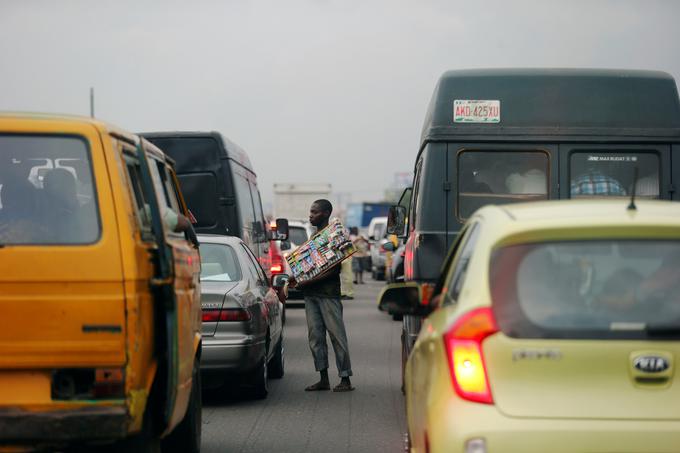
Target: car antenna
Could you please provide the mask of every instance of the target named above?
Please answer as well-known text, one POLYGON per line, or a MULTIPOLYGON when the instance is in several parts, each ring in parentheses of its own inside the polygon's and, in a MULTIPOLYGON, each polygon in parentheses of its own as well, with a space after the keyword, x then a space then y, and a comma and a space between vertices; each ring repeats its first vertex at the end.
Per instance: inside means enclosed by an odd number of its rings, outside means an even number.
POLYGON ((636 186, 637 186, 638 176, 638 166, 635 166, 634 171, 633 180, 631 190, 631 199, 629 204, 627 208, 627 210, 636 210, 637 208, 635 204, 636 186))

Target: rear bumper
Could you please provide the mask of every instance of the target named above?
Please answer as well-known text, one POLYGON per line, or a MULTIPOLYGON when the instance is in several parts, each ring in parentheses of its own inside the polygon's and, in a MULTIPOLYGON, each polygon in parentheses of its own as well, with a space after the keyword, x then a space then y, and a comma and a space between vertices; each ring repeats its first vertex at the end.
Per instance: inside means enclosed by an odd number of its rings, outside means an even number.
POLYGON ((0 441, 10 443, 21 443, 27 441, 48 443, 52 442, 108 440, 119 439, 125 437, 127 433, 128 419, 126 407, 82 407, 77 409, 37 412, 16 409, 0 409, 0 441))
POLYGON ((252 370, 259 364, 265 352, 265 343, 264 339, 254 342, 250 341, 238 342, 227 340, 216 340, 209 337, 204 337, 202 345, 201 362, 201 373, 219 372, 244 373, 252 370))
MULTIPOLYGON (((449 404, 444 402, 439 408, 441 417, 434 416, 429 425, 427 435, 432 451, 465 451, 466 442, 476 439, 483 439, 486 445, 486 452, 556 453, 579 452, 604 453, 616 452, 639 453, 653 451, 657 453, 677 452, 680 445, 680 421, 640 420, 619 420, 515 418, 503 415, 495 406, 449 400, 449 404)), ((417 432, 410 436, 418 436, 417 432)))

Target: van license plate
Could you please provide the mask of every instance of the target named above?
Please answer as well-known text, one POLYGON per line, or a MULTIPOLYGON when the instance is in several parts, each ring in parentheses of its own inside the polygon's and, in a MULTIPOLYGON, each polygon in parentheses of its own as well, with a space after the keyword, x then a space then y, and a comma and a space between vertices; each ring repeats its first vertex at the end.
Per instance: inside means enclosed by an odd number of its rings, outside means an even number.
POLYGON ((500 123, 500 100, 454 100, 454 123, 500 123))

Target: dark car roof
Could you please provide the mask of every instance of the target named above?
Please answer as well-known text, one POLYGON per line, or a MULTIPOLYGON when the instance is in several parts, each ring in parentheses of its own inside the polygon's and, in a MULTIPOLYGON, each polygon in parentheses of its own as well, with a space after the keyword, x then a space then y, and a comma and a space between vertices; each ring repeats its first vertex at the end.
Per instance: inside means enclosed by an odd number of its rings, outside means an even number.
POLYGON ((218 132, 216 131, 170 131, 166 132, 145 132, 138 134, 148 139, 161 138, 211 138, 216 140, 221 143, 222 147, 226 152, 228 158, 238 163, 249 170, 250 172, 254 173, 253 167, 247 154, 241 147, 218 132))
POLYGON ((605 136, 663 138, 676 142, 680 140, 680 103, 674 79, 667 73, 656 71, 599 69, 481 69, 477 70, 458 70, 445 72, 438 81, 426 115, 421 138, 421 149, 427 141, 461 140, 461 136, 480 137, 493 140, 513 136, 605 136), (453 100, 500 100, 500 122, 492 124, 453 123, 453 100))

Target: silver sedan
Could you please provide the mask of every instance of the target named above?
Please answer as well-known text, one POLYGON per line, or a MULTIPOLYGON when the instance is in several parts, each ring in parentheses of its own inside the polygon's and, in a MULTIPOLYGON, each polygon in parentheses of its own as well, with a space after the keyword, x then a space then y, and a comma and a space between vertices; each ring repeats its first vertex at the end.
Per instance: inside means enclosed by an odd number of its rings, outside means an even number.
POLYGON ((207 383, 235 382, 250 388, 255 398, 266 398, 268 391, 267 378, 282 378, 284 373, 284 348, 282 314, 283 305, 258 261, 241 239, 235 237, 212 235, 200 235, 201 250, 201 301, 203 313, 201 372, 207 383))

